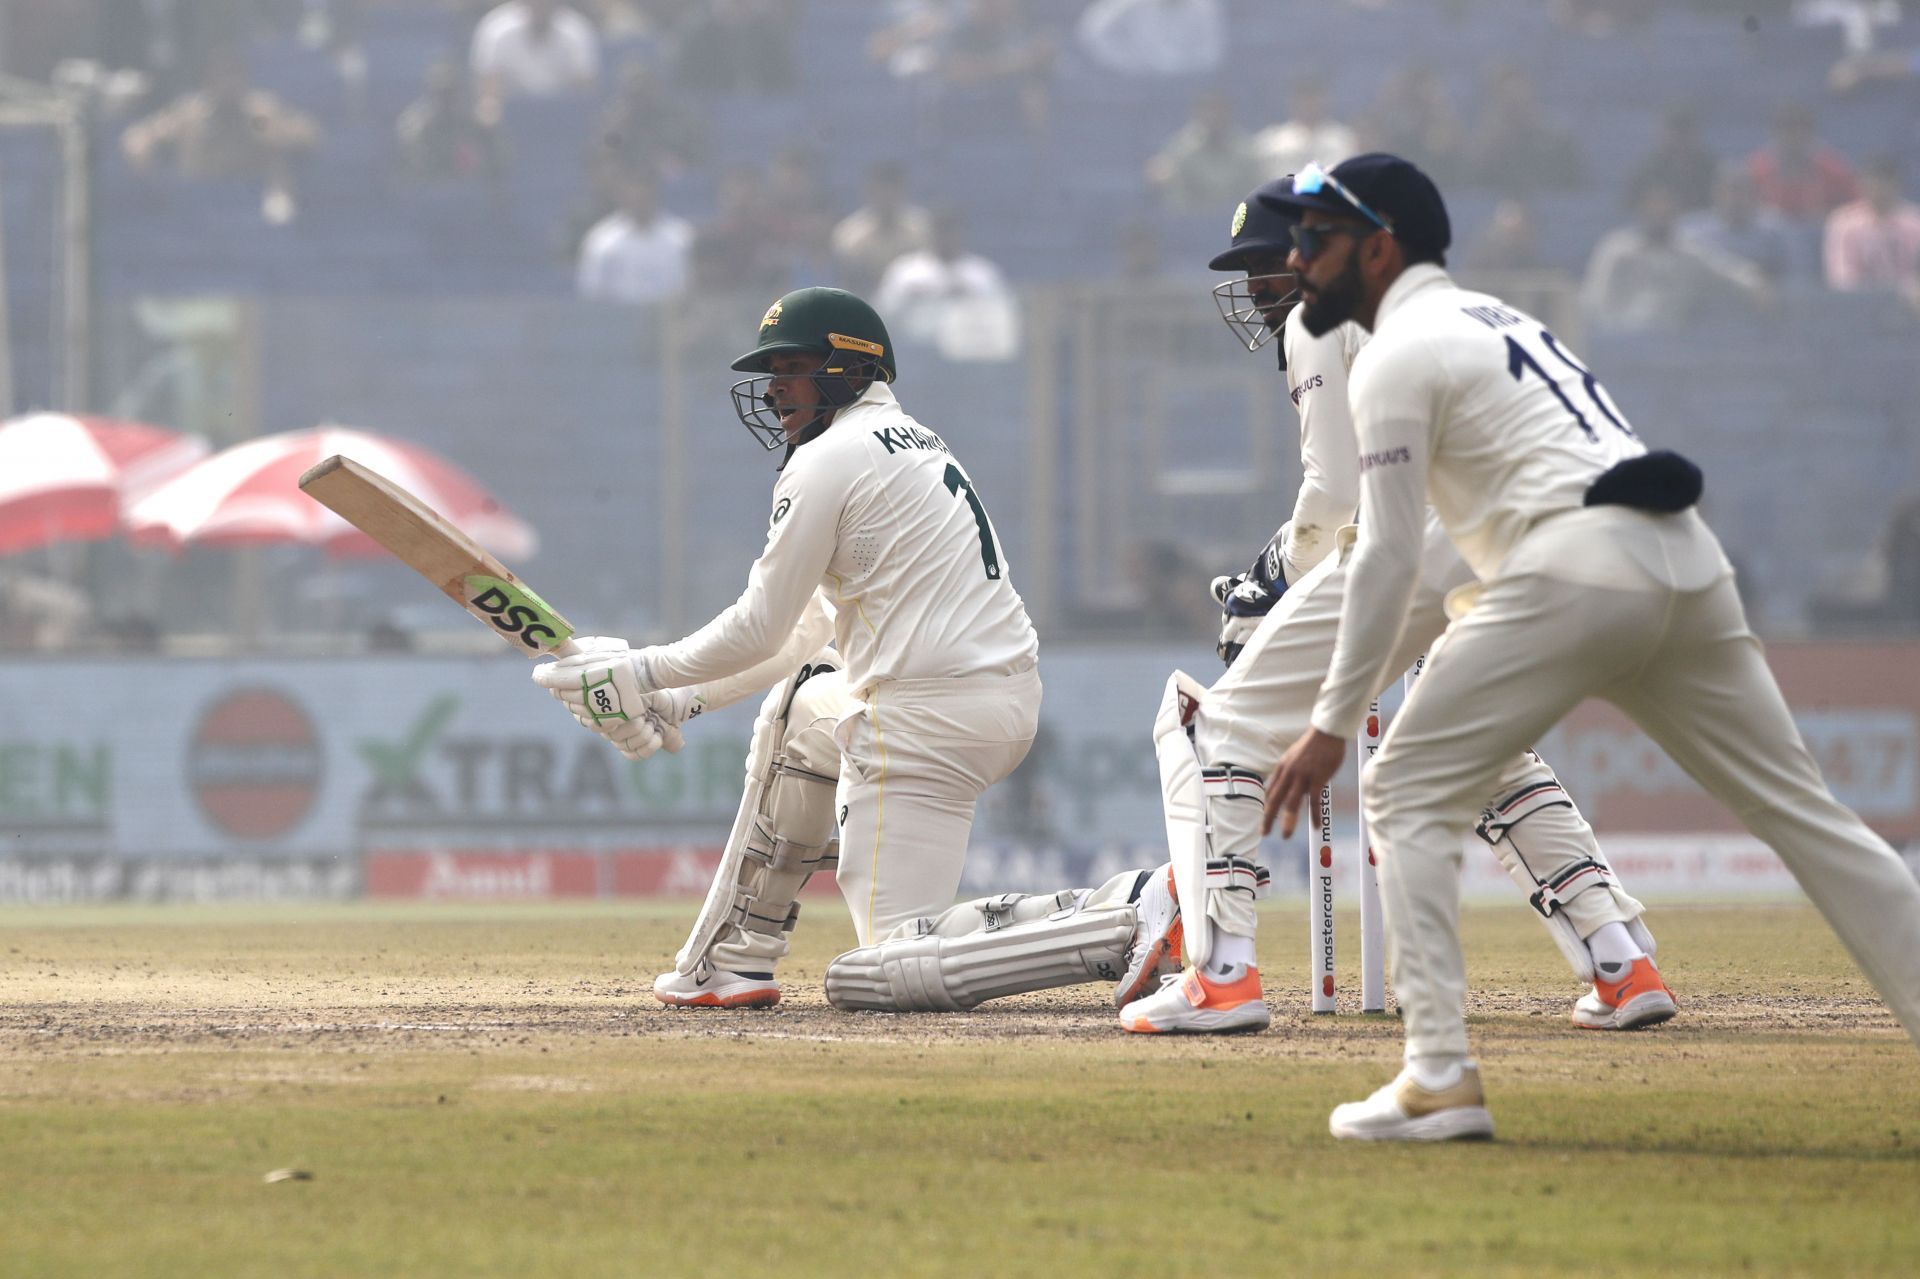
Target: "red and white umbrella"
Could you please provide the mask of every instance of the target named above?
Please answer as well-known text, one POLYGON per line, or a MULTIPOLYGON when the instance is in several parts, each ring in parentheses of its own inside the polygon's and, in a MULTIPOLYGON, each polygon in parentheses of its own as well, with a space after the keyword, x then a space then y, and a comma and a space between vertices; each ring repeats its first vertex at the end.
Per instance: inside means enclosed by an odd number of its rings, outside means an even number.
POLYGON ((302 472, 330 455, 343 454, 395 481, 502 558, 519 561, 533 556, 538 540, 532 528, 505 509, 463 470, 421 446, 337 425, 260 437, 222 451, 182 473, 135 505, 127 520, 134 541, 179 549, 187 545, 246 546, 289 544, 319 546, 335 557, 385 555, 376 543, 296 487, 302 472))
POLYGON ((138 422, 44 412, 17 417, 0 424, 0 555, 36 548, 55 540, 101 540, 120 529, 124 510, 208 453, 206 440, 138 422))

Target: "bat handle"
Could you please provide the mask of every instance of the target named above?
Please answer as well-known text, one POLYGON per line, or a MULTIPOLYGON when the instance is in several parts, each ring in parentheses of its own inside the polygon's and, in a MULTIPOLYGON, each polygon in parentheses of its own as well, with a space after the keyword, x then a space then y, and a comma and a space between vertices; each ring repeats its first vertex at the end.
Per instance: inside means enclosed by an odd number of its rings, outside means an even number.
POLYGON ((576 655, 582 651, 570 638, 547 650, 544 655, 558 658, 576 655))

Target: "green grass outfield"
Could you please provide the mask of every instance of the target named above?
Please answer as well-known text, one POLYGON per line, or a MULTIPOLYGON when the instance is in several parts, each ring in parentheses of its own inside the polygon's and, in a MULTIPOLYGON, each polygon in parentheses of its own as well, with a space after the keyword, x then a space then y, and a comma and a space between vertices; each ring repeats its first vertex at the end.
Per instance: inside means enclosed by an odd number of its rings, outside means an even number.
POLYGON ((375 1276, 1193 1275, 1914 1274, 1920 1267, 1920 1058, 1807 907, 1670 908, 1653 916, 1682 1018, 1636 1036, 1578 1033, 1563 1018, 1574 991, 1546 937, 1519 907, 1467 911, 1474 1033, 1501 1137, 1483 1146, 1353 1148, 1325 1136, 1326 1111, 1383 1083, 1398 1063, 1394 1020, 1306 1012, 1304 907, 1271 909, 1261 936, 1274 1029, 1234 1041, 1125 1037, 1098 986, 1002 1003, 970 1015, 841 1015, 820 1002, 820 969, 849 934, 831 899, 807 908, 783 1009, 764 1013, 671 1013, 651 1003, 647 983, 681 939, 689 906, 83 908, 0 911, 0 1276, 375 1276), (263 1174, 286 1167, 312 1178, 268 1184, 263 1174))

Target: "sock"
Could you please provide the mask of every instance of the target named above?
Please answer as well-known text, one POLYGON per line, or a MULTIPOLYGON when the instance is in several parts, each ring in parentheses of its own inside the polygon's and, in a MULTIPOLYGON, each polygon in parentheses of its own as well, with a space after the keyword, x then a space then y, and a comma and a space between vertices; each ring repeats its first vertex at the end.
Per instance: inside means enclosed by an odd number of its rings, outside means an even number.
POLYGON ((1626 926, 1619 922, 1611 922, 1603 925, 1585 940, 1598 974, 1610 981, 1619 979, 1637 959, 1645 957, 1645 952, 1635 941, 1626 926))
POLYGON ((1429 1091, 1441 1091, 1458 1083, 1463 1069, 1469 1062, 1465 1055, 1423 1055, 1407 1059, 1407 1067, 1418 1084, 1429 1091))
POLYGON ((1212 943, 1210 956, 1203 968, 1204 975, 1215 981, 1236 981, 1255 960, 1255 940, 1251 937, 1218 930, 1212 943))

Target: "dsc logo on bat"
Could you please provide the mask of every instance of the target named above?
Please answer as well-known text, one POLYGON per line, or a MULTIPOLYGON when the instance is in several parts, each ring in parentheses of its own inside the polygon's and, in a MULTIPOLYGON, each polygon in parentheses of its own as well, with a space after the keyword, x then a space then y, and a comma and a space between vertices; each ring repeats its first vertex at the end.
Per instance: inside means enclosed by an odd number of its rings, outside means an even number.
POLYGON ((544 600, 522 586, 487 575, 470 575, 464 581, 464 594, 469 611, 536 652, 544 652, 571 637, 572 629, 544 600))

